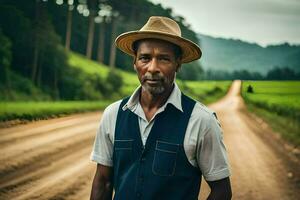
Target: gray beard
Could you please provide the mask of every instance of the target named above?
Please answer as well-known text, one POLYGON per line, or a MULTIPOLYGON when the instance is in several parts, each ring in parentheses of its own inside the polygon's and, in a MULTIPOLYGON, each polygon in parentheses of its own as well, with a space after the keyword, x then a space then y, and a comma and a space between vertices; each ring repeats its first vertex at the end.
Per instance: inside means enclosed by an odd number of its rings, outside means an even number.
POLYGON ((166 88, 164 86, 165 83, 173 85, 174 82, 176 78, 176 72, 173 80, 169 80, 168 78, 164 77, 164 78, 160 75, 153 75, 146 73, 145 77, 144 78, 148 77, 149 78, 154 78, 155 76, 161 78, 162 82, 161 85, 159 85, 155 87, 153 87, 149 85, 145 82, 142 84, 142 89, 150 93, 151 95, 156 96, 157 96, 163 93, 164 91, 165 93, 166 88))
POLYGON ((166 89, 162 86, 154 87, 152 87, 147 84, 143 84, 142 86, 143 90, 144 90, 155 96, 162 94, 165 90, 166 89))

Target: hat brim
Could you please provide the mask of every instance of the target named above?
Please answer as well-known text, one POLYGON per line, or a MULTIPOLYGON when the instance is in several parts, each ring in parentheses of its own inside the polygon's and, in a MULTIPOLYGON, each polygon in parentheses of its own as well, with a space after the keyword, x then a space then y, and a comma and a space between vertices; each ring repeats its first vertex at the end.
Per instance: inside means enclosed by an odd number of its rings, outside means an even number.
POLYGON ((200 58, 202 54, 201 50, 198 45, 191 41, 187 39, 177 36, 169 34, 153 31, 132 31, 121 34, 117 37, 115 41, 117 47, 124 52, 132 56, 134 56, 134 52, 132 46, 135 41, 143 39, 152 38, 163 40, 170 42, 180 47, 182 51, 182 58, 181 62, 183 63, 187 63, 196 60, 200 58))

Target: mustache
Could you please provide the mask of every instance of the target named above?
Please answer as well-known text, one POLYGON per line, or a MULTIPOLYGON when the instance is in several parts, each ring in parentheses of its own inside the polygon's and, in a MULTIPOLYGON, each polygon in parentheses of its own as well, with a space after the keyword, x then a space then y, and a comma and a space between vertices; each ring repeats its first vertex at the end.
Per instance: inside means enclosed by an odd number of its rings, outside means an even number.
POLYGON ((146 73, 142 79, 143 82, 147 80, 154 80, 158 81, 156 80, 160 81, 164 81, 165 79, 165 77, 164 76, 160 74, 156 74, 146 73))

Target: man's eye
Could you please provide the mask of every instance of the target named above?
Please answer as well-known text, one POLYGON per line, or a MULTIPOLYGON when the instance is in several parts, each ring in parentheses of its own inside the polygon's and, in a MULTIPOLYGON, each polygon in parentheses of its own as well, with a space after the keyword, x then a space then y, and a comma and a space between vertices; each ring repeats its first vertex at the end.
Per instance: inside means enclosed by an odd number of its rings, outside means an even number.
POLYGON ((170 61, 170 58, 166 57, 161 57, 160 60, 163 61, 170 61))
POLYGON ((139 60, 142 61, 148 61, 149 59, 149 57, 143 56, 139 57, 139 60))

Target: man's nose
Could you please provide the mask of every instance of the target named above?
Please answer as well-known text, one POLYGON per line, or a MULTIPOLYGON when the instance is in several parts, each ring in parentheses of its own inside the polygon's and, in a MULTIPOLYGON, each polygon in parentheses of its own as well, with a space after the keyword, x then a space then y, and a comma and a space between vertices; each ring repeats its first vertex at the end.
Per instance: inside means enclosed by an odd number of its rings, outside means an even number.
POLYGON ((156 58, 153 58, 149 64, 147 71, 153 74, 159 72, 158 62, 156 58))

